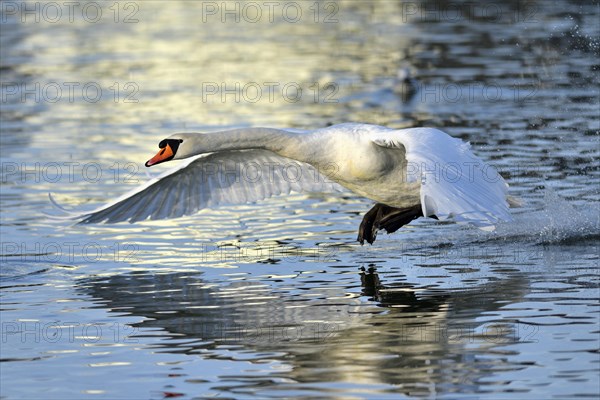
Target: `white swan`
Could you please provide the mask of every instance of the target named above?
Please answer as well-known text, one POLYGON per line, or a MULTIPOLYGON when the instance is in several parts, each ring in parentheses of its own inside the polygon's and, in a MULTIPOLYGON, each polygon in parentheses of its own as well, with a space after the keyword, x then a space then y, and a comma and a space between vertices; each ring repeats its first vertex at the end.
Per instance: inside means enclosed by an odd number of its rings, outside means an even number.
POLYGON ((492 230, 498 221, 511 219, 506 183, 496 171, 471 152, 469 145, 434 128, 417 128, 397 130, 373 125, 347 123, 307 132, 261 128, 246 128, 206 134, 192 133, 177 133, 159 143, 160 152, 145 164, 149 166, 172 160, 188 159, 183 163, 110 203, 91 211, 71 216, 83 223, 134 221, 177 217, 220 204, 253 202, 276 195, 305 191, 332 192, 346 189, 377 202, 365 215, 359 229, 358 241, 373 243, 378 230, 384 229, 390 234, 417 217, 426 216, 443 220, 452 217, 459 223, 470 223, 482 229, 492 230))

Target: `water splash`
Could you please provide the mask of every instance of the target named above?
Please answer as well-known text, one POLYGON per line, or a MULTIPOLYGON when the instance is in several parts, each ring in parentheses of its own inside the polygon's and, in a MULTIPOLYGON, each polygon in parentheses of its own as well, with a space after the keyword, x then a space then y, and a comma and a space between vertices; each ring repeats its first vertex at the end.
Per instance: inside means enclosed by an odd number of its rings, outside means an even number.
POLYGON ((589 203, 584 206, 576 206, 571 202, 559 196, 553 189, 548 187, 545 191, 541 209, 515 215, 513 222, 499 225, 495 235, 505 239, 515 239, 519 238, 539 244, 574 242, 593 239, 600 236, 600 203, 589 203))

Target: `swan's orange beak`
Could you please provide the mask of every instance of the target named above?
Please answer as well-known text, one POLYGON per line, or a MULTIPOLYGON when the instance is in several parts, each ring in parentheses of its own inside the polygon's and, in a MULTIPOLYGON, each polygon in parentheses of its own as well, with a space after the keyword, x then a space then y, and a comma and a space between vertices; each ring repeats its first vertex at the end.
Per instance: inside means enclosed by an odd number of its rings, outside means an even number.
POLYGON ((168 144, 163 148, 153 157, 145 163, 145 166, 148 167, 158 164, 162 162, 170 160, 174 155, 174 153, 171 148, 169 144, 168 144))

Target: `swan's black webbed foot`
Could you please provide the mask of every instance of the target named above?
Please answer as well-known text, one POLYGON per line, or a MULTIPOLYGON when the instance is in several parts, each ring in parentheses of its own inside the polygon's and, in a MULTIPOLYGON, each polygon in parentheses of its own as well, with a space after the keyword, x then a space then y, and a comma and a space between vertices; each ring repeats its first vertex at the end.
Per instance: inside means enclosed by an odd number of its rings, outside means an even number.
POLYGON ((363 246, 365 240, 370 244, 374 243, 377 233, 377 229, 376 222, 380 217, 380 209, 385 206, 377 202, 374 207, 369 210, 364 216, 359 228, 357 240, 363 246))
POLYGON ((385 229, 387 233, 391 233, 415 219, 423 216, 421 206, 419 205, 407 208, 395 208, 377 202, 374 207, 365 214, 359 228, 357 240, 362 244, 366 241, 371 245, 375 240, 377 235, 377 231, 381 229, 385 229))

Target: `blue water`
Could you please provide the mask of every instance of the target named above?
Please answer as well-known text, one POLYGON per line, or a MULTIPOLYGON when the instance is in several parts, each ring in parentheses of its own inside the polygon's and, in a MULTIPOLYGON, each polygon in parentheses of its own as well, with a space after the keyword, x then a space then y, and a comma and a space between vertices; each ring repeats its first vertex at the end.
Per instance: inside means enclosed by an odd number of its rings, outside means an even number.
POLYGON ((600 395, 599 372, 599 118, 599 6, 585 2, 515 2, 493 5, 338 1, 281 3, 270 12, 265 3, 230 3, 228 10, 219 2, 147 2, 81 3, 70 10, 60 3, 3 2, 0 15, 2 188, 0 193, 1 239, 1 397, 6 399, 157 398, 511 398, 535 399, 594 398, 600 395), (50 191, 67 210, 90 209, 148 180, 143 163, 155 153, 157 142, 175 131, 209 131, 250 125, 312 129, 342 122, 366 122, 396 127, 435 126, 472 143, 475 152, 499 169, 525 206, 514 210, 515 222, 501 224, 493 234, 450 223, 419 219, 392 235, 380 234, 373 247, 356 244, 356 229, 372 202, 352 195, 295 194, 254 204, 216 208, 176 220, 106 225, 75 225, 46 218, 45 213, 59 213, 47 199, 50 191))

